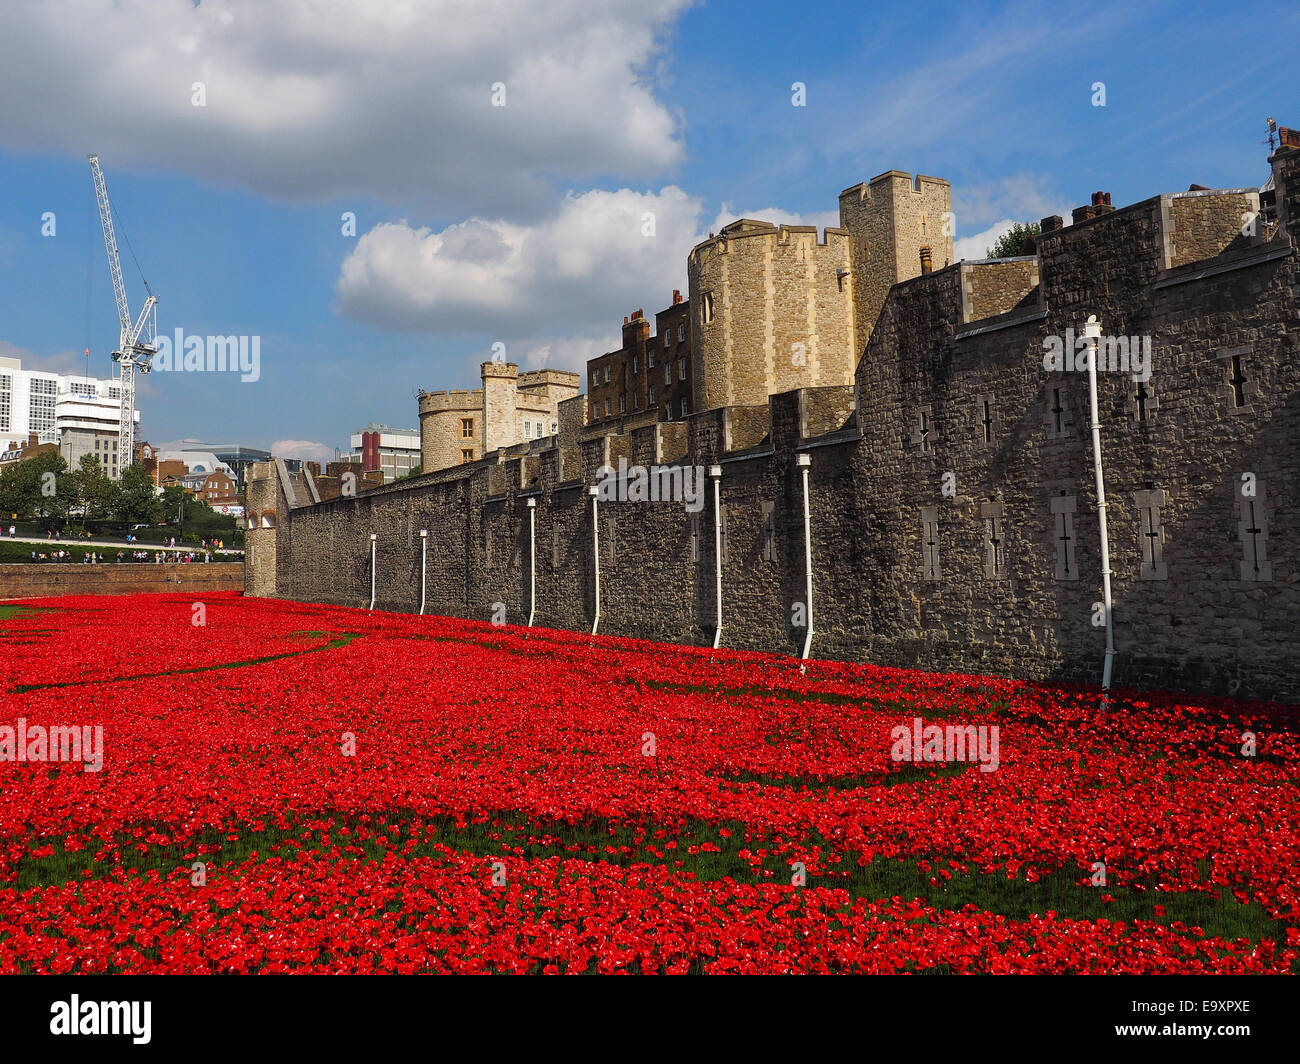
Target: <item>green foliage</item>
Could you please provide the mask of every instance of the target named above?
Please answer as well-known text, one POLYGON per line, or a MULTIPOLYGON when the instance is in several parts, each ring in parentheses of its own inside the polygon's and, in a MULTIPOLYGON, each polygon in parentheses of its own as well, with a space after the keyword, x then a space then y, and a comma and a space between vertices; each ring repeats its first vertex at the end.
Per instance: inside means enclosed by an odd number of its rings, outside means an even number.
POLYGON ((83 529, 89 520, 105 518, 116 505, 120 487, 110 479, 96 456, 87 453, 80 458, 78 468, 73 475, 74 499, 82 518, 83 529))
POLYGON ((115 517, 128 524, 153 524, 162 520, 163 510, 161 500, 156 496, 153 481, 148 471, 142 465, 131 465, 122 472, 116 504, 115 517))
POLYGON ((0 516, 13 521, 13 515, 38 518, 41 522, 65 517, 75 497, 75 481, 64 460, 56 451, 49 451, 17 464, 0 474, 0 516), (45 474, 53 474, 53 480, 45 474))
POLYGON ((1026 223, 1015 223, 1009 231, 998 238, 993 247, 986 250, 986 257, 992 259, 1008 258, 1033 254, 1034 240, 1041 231, 1040 222, 1028 222, 1026 223))

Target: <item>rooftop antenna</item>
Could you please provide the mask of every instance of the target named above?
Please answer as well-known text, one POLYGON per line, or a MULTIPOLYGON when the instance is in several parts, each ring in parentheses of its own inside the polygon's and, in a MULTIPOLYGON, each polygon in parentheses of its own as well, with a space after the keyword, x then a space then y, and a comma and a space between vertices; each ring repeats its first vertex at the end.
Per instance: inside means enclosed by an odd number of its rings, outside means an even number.
POLYGON ((1270 154, 1272 154, 1276 147, 1277 126, 1274 117, 1270 116, 1266 118, 1268 129, 1268 133, 1267 142, 1270 148, 1270 154))

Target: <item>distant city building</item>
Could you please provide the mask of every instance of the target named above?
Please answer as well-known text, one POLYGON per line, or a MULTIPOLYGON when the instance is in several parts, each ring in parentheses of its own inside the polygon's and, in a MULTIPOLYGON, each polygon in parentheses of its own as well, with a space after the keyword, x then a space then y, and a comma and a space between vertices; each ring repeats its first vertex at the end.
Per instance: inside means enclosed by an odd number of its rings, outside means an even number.
POLYGON ((207 475, 196 492, 197 496, 211 507, 237 505, 240 497, 237 491, 235 480, 220 469, 207 475))
MULTIPOLYGON (((70 467, 76 468, 84 454, 94 454, 112 479, 119 479, 118 433, 121 403, 120 383, 116 380, 22 369, 21 360, 0 356, 0 442, 22 441, 34 433, 41 444, 55 444, 70 467)), ((136 410, 133 417, 138 424, 140 412, 136 410)))
POLYGON ((184 463, 189 474, 205 474, 220 470, 235 479, 234 470, 216 456, 213 452, 199 449, 161 448, 154 451, 159 464, 160 476, 166 463, 177 462, 184 463))
POLYGON ((234 477, 237 492, 243 492, 246 469, 253 463, 269 461, 272 456, 269 450, 231 443, 213 443, 211 444, 196 444, 191 447, 181 448, 185 451, 198 451, 215 458, 234 477))
POLYGON ((26 461, 40 454, 48 452, 58 452, 57 444, 40 444, 38 434, 30 433, 26 443, 0 441, 0 445, 6 448, 0 452, 0 469, 26 461))
POLYGON ((395 429, 383 424, 370 423, 366 428, 352 434, 349 441, 353 451, 346 459, 360 462, 363 471, 381 473, 385 484, 407 475, 421 465, 421 437, 419 428, 395 429))

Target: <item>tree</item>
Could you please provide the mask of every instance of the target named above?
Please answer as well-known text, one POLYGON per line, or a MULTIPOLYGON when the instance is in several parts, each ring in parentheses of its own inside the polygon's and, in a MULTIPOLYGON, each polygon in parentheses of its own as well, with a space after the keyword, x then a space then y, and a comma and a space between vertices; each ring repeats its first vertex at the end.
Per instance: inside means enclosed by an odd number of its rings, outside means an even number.
POLYGON ((78 468, 74 474, 75 497, 82 514, 82 526, 84 531, 87 522, 93 518, 103 518, 110 510, 115 509, 116 497, 120 489, 107 475, 96 456, 92 454, 85 454, 80 458, 78 468))
POLYGON ((1035 241, 1041 230, 1040 223, 1036 222, 1025 223, 1014 223, 1012 227, 997 240, 992 248, 986 249, 986 257, 992 259, 1000 259, 1034 254, 1035 241))
POLYGON ((75 483, 63 458, 55 451, 46 451, 15 465, 0 475, 0 513, 10 515, 33 516, 43 521, 66 516, 69 508, 75 500, 75 483))
POLYGON ((162 517, 162 504, 156 494, 151 474, 142 465, 132 465, 123 469, 117 501, 117 518, 129 524, 156 524, 162 517))

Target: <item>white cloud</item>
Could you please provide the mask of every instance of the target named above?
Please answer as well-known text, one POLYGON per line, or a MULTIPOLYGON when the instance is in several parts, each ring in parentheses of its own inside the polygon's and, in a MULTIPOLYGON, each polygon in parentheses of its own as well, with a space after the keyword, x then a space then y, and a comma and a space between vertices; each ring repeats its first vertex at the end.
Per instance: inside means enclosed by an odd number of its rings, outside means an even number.
POLYGON ((437 232, 400 223, 383 223, 364 234, 342 264, 336 288, 340 313, 392 327, 489 334, 504 340, 556 331, 605 331, 618 306, 624 315, 647 302, 668 301, 672 288, 685 289, 685 257, 697 233, 702 204, 673 185, 658 192, 593 191, 565 196, 555 214, 531 226, 473 218, 437 232))
MULTIPOLYGON (((0 357, 17 359, 21 361, 23 370, 72 375, 84 375, 87 371, 87 361, 83 353, 67 350, 48 355, 39 355, 28 349, 20 347, 8 341, 0 340, 0 357)), ((107 376, 110 374, 96 374, 92 368, 91 376, 107 376)))
POLYGON ((802 214, 772 207, 754 211, 735 212, 729 203, 724 203, 709 230, 717 231, 730 222, 740 218, 746 218, 770 222, 777 225, 800 226, 816 226, 820 234, 826 227, 837 228, 840 223, 838 208, 830 211, 802 214))
POLYGON ((953 189, 953 210, 959 231, 973 225, 1001 224, 1009 216, 1021 222, 1033 222, 1053 214, 1060 214, 1068 221, 1071 209, 1062 206, 1063 198, 1056 189, 1054 181, 1046 175, 1032 172, 1023 172, 989 182, 960 185, 953 189))
POLYGON ((271 444, 270 451, 275 458, 294 458, 321 463, 322 467, 335 460, 335 449, 323 443, 300 440, 277 440, 271 444))
POLYGON ((682 158, 678 121, 656 97, 650 69, 663 56, 662 38, 690 0, 547 0, 414 0, 399 5, 383 0, 208 0, 69 0, 61 3, 0 5, 0 38, 7 42, 0 70, 0 98, 22 103, 0 109, 0 145, 24 151, 102 154, 105 168, 173 169, 298 202, 355 196, 435 202, 445 211, 527 217, 553 199, 552 180, 570 183, 613 173, 629 178, 665 173, 682 158), (492 85, 504 83, 506 107, 492 106, 492 85), (206 106, 193 106, 195 82, 203 82, 206 106))
POLYGON ((838 212, 804 215, 775 208, 737 214, 726 203, 707 227, 704 203, 673 185, 654 192, 595 190, 566 196, 551 216, 531 225, 473 218, 438 231, 401 222, 380 224, 364 234, 342 264, 336 287, 337 309, 341 314, 386 327, 420 331, 445 331, 492 337, 478 361, 492 358, 491 341, 507 343, 506 359, 524 367, 581 370, 588 359, 618 346, 621 318, 640 308, 649 316, 669 306, 674 288, 686 295, 686 259, 691 247, 726 223, 742 216, 793 225, 838 225, 838 212), (653 235, 647 235, 647 216, 653 216, 653 235))

